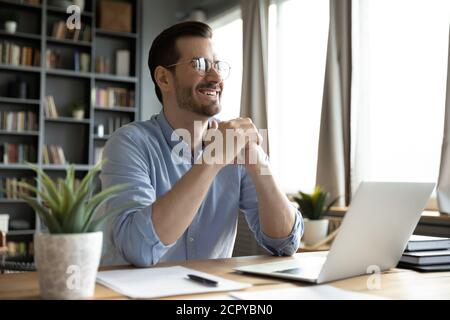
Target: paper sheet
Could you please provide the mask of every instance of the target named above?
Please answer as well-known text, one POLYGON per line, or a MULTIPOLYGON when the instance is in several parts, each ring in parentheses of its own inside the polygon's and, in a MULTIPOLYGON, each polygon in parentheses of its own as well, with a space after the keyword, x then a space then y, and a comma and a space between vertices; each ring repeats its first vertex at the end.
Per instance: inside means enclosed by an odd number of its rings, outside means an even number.
POLYGON ((260 291, 234 292, 230 293, 232 297, 243 300, 381 300, 386 299, 376 295, 354 292, 333 287, 329 285, 316 285, 316 286, 293 288, 268 290, 260 291))
POLYGON ((211 292, 230 291, 245 289, 251 286, 250 284, 233 281, 205 273, 179 266, 174 267, 158 268, 132 269, 105 271, 99 272, 97 276, 97 282, 119 293, 129 297, 138 299, 163 297, 168 296, 190 294, 211 292), (198 283, 188 279, 187 274, 193 274, 215 280, 219 282, 218 286, 213 287, 198 283))

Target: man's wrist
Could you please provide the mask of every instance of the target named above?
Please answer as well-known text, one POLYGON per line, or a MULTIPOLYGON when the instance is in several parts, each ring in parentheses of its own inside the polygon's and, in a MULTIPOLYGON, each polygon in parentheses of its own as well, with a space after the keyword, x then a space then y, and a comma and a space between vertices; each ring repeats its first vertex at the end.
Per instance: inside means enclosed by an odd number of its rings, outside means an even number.
POLYGON ((223 167, 223 165, 212 163, 214 164, 206 163, 208 162, 204 162, 195 165, 197 166, 210 174, 212 174, 216 175, 223 167))

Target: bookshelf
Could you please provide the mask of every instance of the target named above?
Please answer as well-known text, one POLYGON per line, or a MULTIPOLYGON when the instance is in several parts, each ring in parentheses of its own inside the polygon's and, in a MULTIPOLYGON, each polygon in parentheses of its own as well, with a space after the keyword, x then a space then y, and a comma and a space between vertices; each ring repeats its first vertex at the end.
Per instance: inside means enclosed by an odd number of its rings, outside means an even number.
MULTIPOLYGON (((119 127, 139 118, 140 103, 139 99, 140 67, 140 24, 141 0, 111 0, 128 3, 131 7, 131 29, 125 32, 109 30, 101 26, 101 0, 86 0, 84 9, 81 13, 81 30, 77 33, 66 30, 65 22, 69 16, 65 8, 56 6, 54 0, 0 0, 0 44, 8 43, 23 58, 11 58, 7 61, 0 54, 0 114, 4 116, 5 124, 0 126, 0 145, 4 154, 5 144, 13 154, 17 148, 10 145, 32 145, 36 152, 34 158, 29 160, 55 179, 65 176, 65 164, 44 162, 43 152, 48 146, 56 146, 63 151, 66 163, 75 164, 76 178, 82 179, 86 173, 95 163, 109 136, 119 127), (120 50, 129 51, 129 74, 117 75, 115 65, 116 53, 120 50), (12 34, 4 31, 4 13, 14 13, 18 20, 17 31, 12 34), (48 96, 52 96, 58 113, 56 117, 47 115, 48 96), (75 103, 84 107, 84 117, 80 119, 72 117, 72 108, 75 103), (30 118, 29 113, 35 113, 36 128, 18 124, 30 118), (99 135, 98 126, 103 126, 104 133, 99 135), (99 61, 103 63, 99 69, 99 61)), ((24 201, 7 197, 1 192, 0 203, 0 213, 10 215, 10 223, 7 241, 30 245, 33 235, 41 226, 37 215, 24 201), (21 228, 11 228, 15 225, 21 228)), ((4 158, 0 156, 0 181, 35 178, 34 172, 22 162, 4 163, 4 158)))

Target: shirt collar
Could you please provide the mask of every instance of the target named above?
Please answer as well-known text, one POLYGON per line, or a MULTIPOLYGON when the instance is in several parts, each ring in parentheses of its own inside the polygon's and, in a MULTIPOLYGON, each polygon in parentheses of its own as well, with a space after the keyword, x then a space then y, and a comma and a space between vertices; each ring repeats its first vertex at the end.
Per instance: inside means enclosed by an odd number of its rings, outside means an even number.
MULTIPOLYGON (((164 137, 167 143, 170 147, 171 150, 180 143, 184 144, 183 149, 190 150, 188 144, 179 136, 176 133, 168 121, 164 113, 164 110, 160 110, 162 111, 156 116, 156 120, 160 127, 162 131, 164 137)), ((201 146, 197 151, 195 159, 189 151, 188 155, 182 155, 186 162, 192 163, 196 162, 193 160, 200 157, 203 151, 201 146)))
POLYGON ((156 116, 156 120, 160 127, 166 141, 172 150, 179 142, 183 142, 182 138, 180 137, 175 133, 173 128, 172 128, 164 114, 164 110, 160 110, 162 111, 156 116))

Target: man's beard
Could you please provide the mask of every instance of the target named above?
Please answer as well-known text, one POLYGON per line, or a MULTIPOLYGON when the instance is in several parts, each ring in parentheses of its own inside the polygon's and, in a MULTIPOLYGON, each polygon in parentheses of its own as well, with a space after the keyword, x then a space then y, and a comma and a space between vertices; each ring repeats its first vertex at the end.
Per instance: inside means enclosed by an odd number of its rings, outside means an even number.
MULTIPOLYGON (((176 83, 176 98, 179 108, 190 111, 198 115, 204 116, 211 117, 217 114, 221 111, 220 98, 220 93, 218 93, 218 98, 216 101, 212 101, 208 103, 203 103, 197 102, 194 98, 192 93, 191 88, 183 87, 176 83)), ((206 84, 197 86, 200 87, 216 87, 206 84)))

